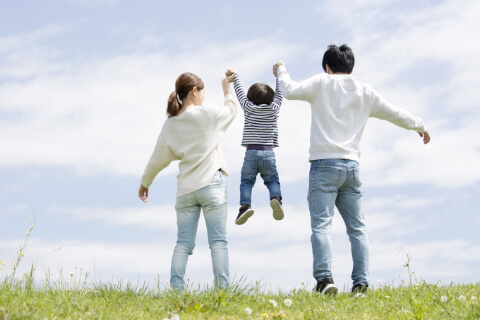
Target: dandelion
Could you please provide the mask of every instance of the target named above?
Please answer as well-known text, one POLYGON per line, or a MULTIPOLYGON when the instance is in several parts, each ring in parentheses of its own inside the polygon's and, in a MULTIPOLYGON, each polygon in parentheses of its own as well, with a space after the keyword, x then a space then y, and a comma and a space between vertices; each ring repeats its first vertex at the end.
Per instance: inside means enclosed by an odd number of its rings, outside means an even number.
POLYGON ((251 309, 247 307, 247 308, 244 309, 244 310, 247 315, 251 315, 252 313, 252 309, 251 309))
POLYGON ((465 296, 461 295, 459 297, 460 300, 464 300, 467 298, 465 296))
POLYGON ((74 272, 70 272, 70 277, 74 277, 75 276, 74 272))
POLYGON ((383 280, 377 280, 377 281, 379 288, 383 288, 383 280))
POLYGON ((284 303, 287 307, 290 307, 292 304, 292 300, 288 299, 286 299, 285 298, 284 303))
POLYGON ((447 296, 443 295, 442 297, 441 295, 441 301, 443 302, 447 302, 448 300, 447 296))
POLYGON ((270 315, 268 313, 264 313, 262 316, 262 317, 266 318, 270 315))
POLYGON ((277 306, 277 302, 274 300, 269 300, 269 303, 273 306, 271 307, 276 308, 277 306))

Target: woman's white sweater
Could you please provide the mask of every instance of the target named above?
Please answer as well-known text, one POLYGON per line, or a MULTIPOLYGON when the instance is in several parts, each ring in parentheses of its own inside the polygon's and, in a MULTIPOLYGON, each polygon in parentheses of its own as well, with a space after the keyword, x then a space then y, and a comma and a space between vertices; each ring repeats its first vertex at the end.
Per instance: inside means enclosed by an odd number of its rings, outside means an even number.
POLYGON ((228 175, 227 167, 220 146, 220 142, 224 134, 236 115, 236 104, 232 94, 227 94, 222 107, 208 105, 191 107, 181 114, 167 119, 164 124, 151 157, 145 169, 141 182, 144 187, 149 188, 157 174, 175 160, 179 160, 179 172, 177 176, 177 197, 187 194, 209 185, 215 173, 220 169, 224 174, 228 175))

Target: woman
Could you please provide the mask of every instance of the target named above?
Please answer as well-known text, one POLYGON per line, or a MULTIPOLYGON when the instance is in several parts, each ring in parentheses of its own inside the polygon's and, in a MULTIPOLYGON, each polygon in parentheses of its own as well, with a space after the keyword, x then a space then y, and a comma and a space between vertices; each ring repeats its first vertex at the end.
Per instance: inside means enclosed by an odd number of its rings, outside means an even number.
POLYGON ((227 202, 226 188, 223 176, 228 175, 227 168, 219 143, 224 134, 236 115, 236 106, 229 85, 235 77, 235 73, 223 79, 222 84, 225 97, 223 107, 211 106, 204 106, 204 85, 201 79, 191 73, 184 73, 177 78, 174 91, 169 97, 167 109, 168 118, 164 124, 153 153, 143 175, 139 191, 139 198, 146 202, 148 195, 148 189, 157 174, 175 160, 180 160, 177 178, 176 210, 178 231, 177 240, 172 259, 170 282, 173 288, 182 291, 185 285, 184 276, 188 258, 193 252, 200 213, 202 208, 206 224, 212 260, 215 286, 219 288, 227 288, 229 278, 229 263, 226 236, 227 202))

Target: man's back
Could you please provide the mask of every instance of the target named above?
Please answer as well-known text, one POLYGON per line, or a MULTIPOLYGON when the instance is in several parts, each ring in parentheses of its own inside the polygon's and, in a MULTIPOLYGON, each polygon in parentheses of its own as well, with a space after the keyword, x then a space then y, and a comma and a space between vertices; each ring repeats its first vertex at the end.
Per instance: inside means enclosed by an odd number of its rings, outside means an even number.
POLYGON ((396 107, 386 101, 368 85, 354 79, 353 75, 333 74, 319 74, 301 82, 292 81, 284 66, 278 68, 278 77, 280 88, 285 98, 292 100, 302 100, 310 103, 312 109, 310 147, 310 160, 325 159, 346 159, 358 161, 360 154, 359 144, 368 118, 373 117, 389 121, 403 128, 420 131, 424 130, 422 119, 415 117, 406 111, 396 107))

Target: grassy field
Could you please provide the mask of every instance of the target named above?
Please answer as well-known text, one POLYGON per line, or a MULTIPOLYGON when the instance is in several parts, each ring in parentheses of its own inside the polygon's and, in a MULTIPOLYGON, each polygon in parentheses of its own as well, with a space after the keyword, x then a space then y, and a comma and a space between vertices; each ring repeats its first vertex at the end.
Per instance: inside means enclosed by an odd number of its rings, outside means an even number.
POLYGON ((5 278, 0 284, 0 319, 189 319, 480 319, 480 284, 452 285, 436 285, 423 283, 397 287, 384 287, 371 290, 364 296, 353 296, 348 293, 340 293, 333 297, 319 295, 306 288, 292 290, 288 292, 267 292, 260 284, 246 284, 241 281, 225 291, 218 291, 211 289, 196 290, 192 288, 181 294, 176 293, 165 287, 153 288, 117 283, 107 283, 87 284, 85 280, 76 281, 74 276, 54 282, 47 280, 35 285, 33 273, 25 275, 22 279, 5 278))
MULTIPOLYGON (((116 282, 104 283, 89 279, 88 275, 78 274, 61 275, 54 281, 48 276, 43 281, 35 281, 34 269, 20 277, 16 276, 18 267, 23 258, 29 234, 34 228, 33 222, 25 240, 18 251, 15 259, 11 261, 11 272, 0 281, 0 320, 15 319, 223 319, 474 319, 480 319, 480 284, 429 284, 417 280, 410 268, 411 257, 407 254, 406 266, 409 276, 409 282, 399 286, 383 286, 370 290, 364 295, 352 295, 348 293, 340 293, 333 297, 321 295, 304 286, 287 292, 272 291, 258 283, 247 283, 243 278, 233 283, 227 291, 191 287, 183 293, 174 292, 167 286, 159 285, 155 289, 144 285, 116 282)), ((5 264, 0 260, 0 271, 5 271, 5 264)))

